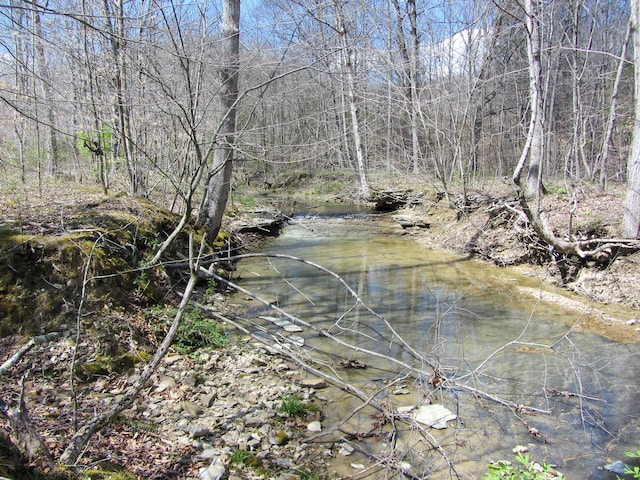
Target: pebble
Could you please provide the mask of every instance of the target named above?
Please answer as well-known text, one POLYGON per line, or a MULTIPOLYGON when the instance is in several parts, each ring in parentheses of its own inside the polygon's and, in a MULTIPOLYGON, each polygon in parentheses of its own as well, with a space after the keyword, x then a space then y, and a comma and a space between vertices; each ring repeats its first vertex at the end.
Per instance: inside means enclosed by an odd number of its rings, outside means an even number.
POLYGON ((202 414, 204 410, 199 406, 192 402, 188 400, 183 400, 180 404, 180 406, 181 410, 192 416, 198 416, 202 414))
POLYGON ((195 425, 190 428, 191 438, 196 439, 211 436, 212 432, 208 427, 201 425, 195 425))
POLYGON ((301 387, 305 388, 309 388, 320 389, 327 388, 327 384, 325 380, 320 378, 304 378, 306 379, 301 379, 298 383, 301 387))
POLYGON ((341 445, 340 443, 340 448, 338 453, 343 456, 349 456, 353 454, 355 450, 355 448, 349 444, 347 443, 342 443, 341 445))
MULTIPOLYGON (((321 432, 323 427, 319 417, 310 418, 306 426, 283 425, 279 410, 283 394, 293 391, 305 400, 322 398, 314 390, 325 388, 328 383, 321 378, 308 376, 300 382, 296 381, 303 373, 281 359, 269 358, 254 351, 247 353, 242 346, 232 346, 221 353, 201 354, 194 360, 189 357, 173 355, 161 365, 150 386, 138 399, 138 415, 151 419, 161 426, 163 436, 176 445, 182 445, 197 449, 188 461, 206 466, 199 471, 199 480, 222 480, 231 474, 225 464, 236 449, 248 450, 268 468, 276 469, 272 478, 296 479, 295 469, 309 468, 306 464, 313 460, 324 461, 337 453, 331 448, 312 446, 300 443, 304 432, 321 432), (205 370, 215 364, 215 369, 205 370), (288 470, 284 475, 279 469, 288 470)), ((353 447, 342 445, 341 452, 344 456, 353 453, 353 447)))
POLYGON ((200 470, 199 475, 199 480, 220 480, 228 475, 227 469, 220 459, 215 459, 209 466, 200 470))
POLYGON ((312 421, 307 425, 307 429, 312 432, 318 432, 322 431, 321 421, 312 421))

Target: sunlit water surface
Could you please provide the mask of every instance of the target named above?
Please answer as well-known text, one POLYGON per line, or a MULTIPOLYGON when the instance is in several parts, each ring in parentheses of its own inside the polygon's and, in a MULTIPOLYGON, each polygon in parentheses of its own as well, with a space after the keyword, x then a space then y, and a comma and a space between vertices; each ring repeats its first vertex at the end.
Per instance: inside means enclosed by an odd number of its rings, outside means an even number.
MULTIPOLYGON (((527 444, 534 459, 556 465, 570 479, 616 478, 600 468, 609 461, 624 459, 624 452, 640 449, 639 398, 640 351, 637 344, 614 342, 583 330, 570 331, 582 314, 541 303, 518 292, 518 285, 538 287, 537 280, 466 258, 420 248, 410 238, 386 235, 375 215, 357 214, 353 215, 299 215, 283 234, 266 245, 262 252, 295 256, 322 265, 339 275, 382 319, 369 313, 337 279, 305 263, 276 258, 242 260, 234 276, 243 287, 319 329, 325 329, 345 342, 392 357, 424 371, 399 381, 408 371, 395 363, 337 345, 308 328, 297 334, 305 339, 304 352, 331 365, 340 378, 371 394, 390 383, 397 382, 375 398, 396 408, 428 401, 442 404, 459 416, 446 430, 430 430, 434 441, 441 445, 456 471, 450 469, 439 453, 407 449, 407 445, 418 443, 419 434, 404 426, 395 450, 405 452, 412 474, 440 478, 480 478, 490 460, 513 459, 512 448, 527 444), (440 365, 444 374, 463 385, 503 400, 551 412, 536 414, 516 411, 464 388, 434 390, 427 384, 433 365, 440 365), (340 369, 341 359, 368 365, 366 369, 340 369), (413 348, 425 358, 423 363, 409 352, 413 348), (529 427, 541 432, 537 439, 529 436, 529 427), (403 344, 384 321, 408 344, 403 344)), ((336 388, 321 394, 334 400, 325 409, 325 424, 330 427, 362 403, 336 388)), ((238 295, 234 302, 244 305, 238 310, 246 317, 279 315, 266 306, 238 295)), ((368 432, 374 420, 369 413, 352 418, 344 430, 368 432)), ((333 462, 340 475, 356 474, 351 464, 368 462, 357 455, 333 462)), ((384 436, 369 441, 369 446, 382 455, 390 453, 391 447, 384 436)), ((269 334, 290 335, 265 321, 269 334)), ((383 471, 369 478, 384 478, 383 471)))

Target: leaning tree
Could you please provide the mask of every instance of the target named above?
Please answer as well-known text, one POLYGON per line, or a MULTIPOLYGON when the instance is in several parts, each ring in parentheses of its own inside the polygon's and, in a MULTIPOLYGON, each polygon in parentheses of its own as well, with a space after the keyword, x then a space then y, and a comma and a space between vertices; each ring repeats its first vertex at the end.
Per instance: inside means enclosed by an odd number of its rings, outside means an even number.
MULTIPOLYGON (((525 144, 520 158, 513 175, 513 180, 517 187, 519 202, 524 216, 539 238, 557 253, 605 262, 611 260, 614 255, 633 253, 640 249, 638 238, 640 215, 640 105, 636 96, 635 125, 633 136, 633 143, 629 158, 627 199, 625 205, 624 224, 622 234, 624 238, 600 238, 574 239, 570 234, 567 239, 556 235, 543 213, 541 208, 543 189, 542 181, 543 177, 542 170, 546 146, 544 127, 545 122, 542 49, 540 29, 545 4, 540 0, 525 0, 523 7, 526 28, 529 83, 529 126, 525 144), (526 165, 528 171, 523 176, 526 165)), ((632 0, 632 21, 634 44, 638 53, 634 53, 635 66, 640 66, 640 33, 637 28, 639 18, 639 0, 632 0)), ((640 68, 636 68, 635 80, 636 92, 640 91, 640 68)))

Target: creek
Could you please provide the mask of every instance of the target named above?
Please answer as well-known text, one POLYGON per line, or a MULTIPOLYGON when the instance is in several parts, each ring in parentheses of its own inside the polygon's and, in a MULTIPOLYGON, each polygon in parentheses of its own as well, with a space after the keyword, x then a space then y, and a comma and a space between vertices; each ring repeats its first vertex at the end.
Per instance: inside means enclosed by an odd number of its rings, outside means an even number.
MULTIPOLYGON (((339 275, 366 305, 379 315, 373 315, 334 277, 308 264, 281 258, 251 258, 239 262, 234 281, 287 312, 359 348, 375 351, 424 372, 413 375, 399 364, 338 345, 310 329, 289 334, 267 321, 258 320, 269 334, 303 338, 300 354, 360 389, 394 409, 429 402, 442 404, 457 416, 444 430, 428 429, 433 441, 441 446, 456 471, 452 470, 439 452, 423 447, 415 428, 401 427, 395 446, 415 475, 432 478, 480 478, 491 460, 514 460, 513 447, 526 445, 533 460, 553 464, 570 479, 612 479, 616 476, 601 469, 606 463, 626 459, 624 452, 640 450, 640 350, 636 343, 613 340, 589 329, 589 314, 536 300, 533 296, 524 294, 522 288, 553 290, 536 279, 511 269, 495 267, 473 259, 421 248, 411 238, 397 234, 397 227, 384 215, 327 208, 298 213, 280 236, 263 245, 262 253, 292 255, 321 265, 339 275), (459 386, 434 390, 428 381, 435 365, 459 386), (546 412, 540 413, 503 406, 483 394, 546 412), (412 351, 422 355, 423 364, 412 351)), ((323 428, 330 428, 363 402, 337 388, 332 388, 320 394, 330 400, 324 409, 323 428)), ((250 318, 278 315, 269 308, 238 293, 233 300, 240 314, 250 318)), ((357 473, 353 465, 372 463, 359 453, 331 463, 339 476, 357 473)), ((372 429, 372 412, 364 410, 341 428, 345 431, 366 432, 372 429)), ((382 435, 363 440, 365 447, 382 456, 391 454, 391 442, 382 435)))

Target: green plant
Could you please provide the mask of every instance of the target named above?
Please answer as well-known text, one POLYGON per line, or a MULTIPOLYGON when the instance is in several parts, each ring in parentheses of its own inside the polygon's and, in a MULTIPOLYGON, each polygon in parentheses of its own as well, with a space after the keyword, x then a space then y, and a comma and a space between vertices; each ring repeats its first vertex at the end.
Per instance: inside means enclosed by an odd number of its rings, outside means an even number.
POLYGON ((254 468, 260 466, 260 462, 251 452, 240 449, 236 449, 233 453, 230 459, 230 463, 242 465, 248 467, 254 468))
POLYGON ((285 394, 282 398, 282 402, 280 410, 289 417, 301 417, 305 415, 307 411, 307 407, 300 398, 300 397, 294 394, 285 394))
POLYGON ((214 295, 217 288, 218 287, 217 282, 214 278, 208 278, 207 281, 207 288, 204 295, 206 298, 210 298, 214 295))
POLYGON ((130 428, 134 433, 143 432, 149 432, 154 433, 159 430, 159 425, 150 421, 145 419, 133 418, 128 418, 122 415, 117 415, 109 421, 112 424, 118 424, 126 426, 130 428))
MULTIPOLYGON (((633 479, 640 479, 640 467, 636 466, 632 467, 627 465, 624 470, 625 475, 633 475, 633 479)), ((637 459, 640 458, 640 449, 635 452, 626 452, 626 456, 628 457, 637 459)), ((622 477, 617 476, 618 480, 622 477)))
POLYGON ((140 295, 144 294, 144 293, 149 286, 150 282, 149 274, 147 270, 142 270, 136 277, 133 282, 136 287, 136 292, 140 295))
MULTIPOLYGON (((201 348, 209 347, 214 348, 219 348, 227 344, 227 338, 222 328, 219 323, 209 318, 203 317, 201 310, 196 307, 187 310, 184 314, 173 344, 180 354, 190 354, 201 348)), ((167 324, 169 324, 176 315, 178 310, 176 307, 159 305, 147 310, 150 328, 154 331, 155 335, 161 337, 166 334, 167 324)))
POLYGON ((502 460, 489 465, 489 469, 482 480, 496 480, 500 479, 523 480, 542 480, 553 479, 566 480, 565 476, 553 470, 551 466, 547 464, 542 464, 532 461, 528 454, 517 453, 516 460, 520 465, 514 466, 511 462, 502 460))
POLYGON ((296 473, 301 480, 322 480, 323 478, 320 474, 310 471, 306 469, 298 469, 300 470, 295 470, 296 473))
POLYGON ((247 207, 257 207, 257 202, 254 197, 246 193, 240 192, 233 192, 232 195, 233 202, 241 205, 247 207))
POLYGON ((189 354, 201 348, 208 347, 219 348, 223 346, 228 342, 223 330, 217 322, 207 318, 203 318, 199 308, 193 308, 185 313, 177 333, 175 343, 175 347, 182 353, 189 354))

